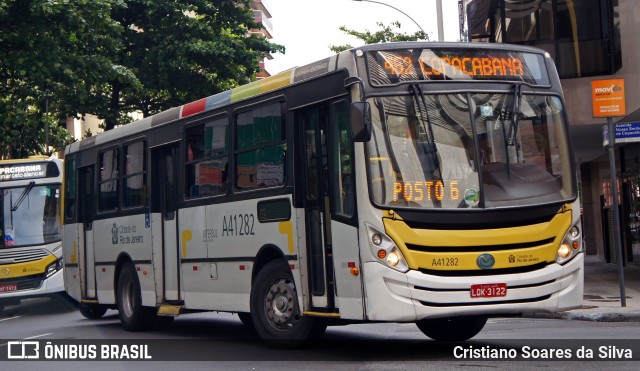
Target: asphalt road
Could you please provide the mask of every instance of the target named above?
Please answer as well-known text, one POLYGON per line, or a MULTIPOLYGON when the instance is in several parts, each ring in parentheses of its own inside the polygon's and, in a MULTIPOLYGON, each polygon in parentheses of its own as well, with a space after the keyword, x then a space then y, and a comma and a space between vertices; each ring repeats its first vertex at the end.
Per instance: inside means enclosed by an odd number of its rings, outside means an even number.
POLYGON ((437 343, 424 336, 414 324, 379 323, 329 327, 321 341, 301 349, 291 350, 271 349, 260 341, 251 329, 243 325, 235 315, 224 313, 203 313, 180 315, 169 328, 149 332, 129 333, 120 327, 117 311, 109 311, 101 320, 86 320, 70 304, 46 299, 34 299, 17 306, 7 307, 0 317, 0 357, 5 364, 21 370, 42 369, 46 365, 48 370, 89 369, 94 370, 147 369, 151 370, 180 369, 329 369, 362 370, 393 369, 458 369, 462 368, 535 369, 542 367, 568 369, 640 369, 640 322, 596 322, 541 319, 505 318, 490 319, 482 332, 470 341, 462 343, 437 343), (15 360, 7 361, 10 342, 38 342, 40 346, 39 361, 15 360), (109 357, 124 359, 107 361, 56 361, 87 357, 92 348, 100 359, 102 347, 110 350, 109 357), (44 357, 47 341, 52 351, 44 357), (133 361, 128 358, 147 358, 133 361))

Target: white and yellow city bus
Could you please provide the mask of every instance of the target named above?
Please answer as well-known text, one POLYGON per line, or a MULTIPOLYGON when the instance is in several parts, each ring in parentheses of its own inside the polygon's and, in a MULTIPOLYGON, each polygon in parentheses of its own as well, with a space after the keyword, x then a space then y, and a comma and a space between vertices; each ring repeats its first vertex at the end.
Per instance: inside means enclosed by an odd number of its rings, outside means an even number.
POLYGON ((0 224, 2 235, 0 239, 0 313, 5 306, 18 304, 23 299, 46 295, 51 296, 64 294, 62 250, 61 241, 62 223, 61 219, 63 170, 62 161, 44 156, 33 156, 26 159, 6 160, 0 161, 0 210, 0 224))
POLYGON ((82 303, 84 316, 97 319, 109 308, 117 308, 125 330, 149 329, 156 319, 196 310, 235 312, 266 341, 290 347, 322 334, 327 324, 364 321, 415 322, 426 335, 436 340, 465 340, 481 331, 487 318, 539 311, 554 312, 579 307, 583 297, 583 260, 579 205, 560 80, 550 56, 539 49, 504 45, 451 43, 392 43, 361 47, 166 111, 67 146, 65 156, 67 166, 64 232, 65 279, 68 293, 82 303))

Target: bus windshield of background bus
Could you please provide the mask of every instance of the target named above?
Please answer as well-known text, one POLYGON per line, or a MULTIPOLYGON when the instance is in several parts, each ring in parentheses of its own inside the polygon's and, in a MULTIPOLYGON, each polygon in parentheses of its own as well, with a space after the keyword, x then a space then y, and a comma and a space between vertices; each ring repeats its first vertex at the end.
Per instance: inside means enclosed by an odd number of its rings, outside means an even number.
POLYGON ((61 226, 59 218, 60 196, 60 186, 56 185, 28 186, 2 189, 2 230, 3 238, 1 247, 10 248, 22 246, 30 246, 56 242, 61 240, 61 226))
POLYGON ((525 87, 522 94, 489 93, 424 95, 424 100, 409 95, 370 98, 373 120, 373 138, 368 142, 369 172, 372 198, 375 203, 382 206, 440 209, 475 208, 489 208, 530 205, 572 199, 575 194, 561 101, 557 96, 530 95, 525 87), (513 107, 518 107, 517 125, 513 125, 513 107), (520 105, 514 105, 514 98, 520 96, 520 105))

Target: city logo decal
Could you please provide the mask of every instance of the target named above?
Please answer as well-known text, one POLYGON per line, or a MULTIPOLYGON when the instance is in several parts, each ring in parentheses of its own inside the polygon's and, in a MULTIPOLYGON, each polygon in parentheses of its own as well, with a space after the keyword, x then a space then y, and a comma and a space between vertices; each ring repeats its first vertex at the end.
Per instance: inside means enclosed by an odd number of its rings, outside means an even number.
POLYGON ((118 229, 116 224, 114 222, 112 229, 112 244, 118 244, 118 229))
POLYGON ((494 266, 495 262, 495 258, 490 254, 483 254, 478 256, 477 261, 477 265, 482 269, 490 269, 494 266))

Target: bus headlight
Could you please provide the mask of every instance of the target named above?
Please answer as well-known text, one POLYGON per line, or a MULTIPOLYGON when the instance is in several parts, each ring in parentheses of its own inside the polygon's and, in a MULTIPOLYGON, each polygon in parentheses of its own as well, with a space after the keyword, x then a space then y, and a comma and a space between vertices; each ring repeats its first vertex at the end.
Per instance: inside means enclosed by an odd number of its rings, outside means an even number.
POLYGON ((61 270, 64 264, 63 258, 61 258, 48 265, 46 269, 46 278, 48 278, 58 271, 61 270))
POLYGON ((403 255, 392 239, 384 233, 369 225, 367 225, 367 229, 369 238, 369 244, 375 258, 379 262, 391 268, 401 272, 406 272, 409 268, 407 263, 403 255))
POLYGON ((567 232, 562 242, 559 246, 557 251, 556 262, 559 264, 563 264, 571 259, 580 252, 582 251, 582 238, 581 231, 579 225, 573 225, 567 232))
POLYGON ((401 256, 399 252, 400 251, 395 250, 391 252, 390 252, 388 256, 387 257, 387 262, 390 266, 395 267, 399 264, 401 260, 401 256))

